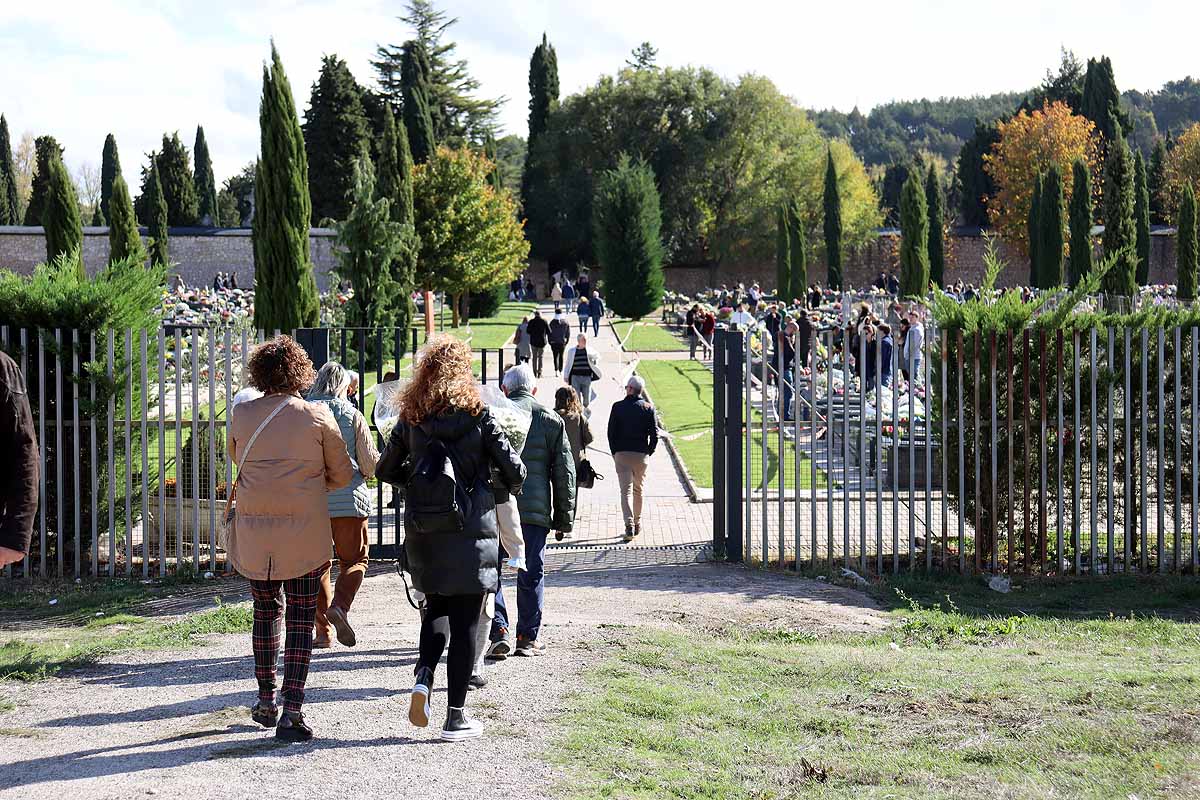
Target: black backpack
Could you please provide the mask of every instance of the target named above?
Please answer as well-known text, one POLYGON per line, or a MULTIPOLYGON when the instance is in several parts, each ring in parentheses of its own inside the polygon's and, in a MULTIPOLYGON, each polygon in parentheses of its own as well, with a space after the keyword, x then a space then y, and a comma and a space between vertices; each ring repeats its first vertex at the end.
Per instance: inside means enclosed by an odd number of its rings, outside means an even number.
POLYGON ((416 463, 406 488, 406 523, 419 533, 461 533, 465 528, 465 522, 471 515, 472 500, 469 492, 458 479, 451 450, 441 440, 431 439, 425 453, 416 463))

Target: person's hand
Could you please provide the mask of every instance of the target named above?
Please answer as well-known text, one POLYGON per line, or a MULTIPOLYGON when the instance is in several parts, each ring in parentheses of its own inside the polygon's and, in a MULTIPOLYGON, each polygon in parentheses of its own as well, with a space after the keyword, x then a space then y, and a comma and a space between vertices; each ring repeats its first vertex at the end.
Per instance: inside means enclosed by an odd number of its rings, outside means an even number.
POLYGON ((21 551, 5 547, 0 547, 0 568, 20 561, 25 558, 25 553, 21 551))

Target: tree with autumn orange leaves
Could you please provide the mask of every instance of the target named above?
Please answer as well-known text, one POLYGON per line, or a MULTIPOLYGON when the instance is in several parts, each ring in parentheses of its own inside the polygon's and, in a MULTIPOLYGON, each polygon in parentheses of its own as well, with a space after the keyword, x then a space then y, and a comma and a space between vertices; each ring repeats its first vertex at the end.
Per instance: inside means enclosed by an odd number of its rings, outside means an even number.
POLYGON ((1165 178, 1164 206, 1169 217, 1173 220, 1179 211, 1184 185, 1190 185, 1194 193, 1200 195, 1200 123, 1196 123, 1180 134, 1167 154, 1164 172, 1165 178))
MULTIPOLYGON (((1082 158, 1094 173, 1099 167, 1099 135, 1092 121, 1072 113, 1067 104, 1054 101, 1031 113, 1023 110, 1007 122, 998 123, 999 139, 990 153, 984 156, 985 167, 997 186, 996 194, 987 201, 989 222, 1004 238, 1018 247, 1022 253, 1028 254, 1029 244, 1027 226, 1032 199, 1032 189, 1037 176, 1054 165, 1063 174, 1069 173, 1076 158, 1082 158)), ((1068 182, 1064 187, 1064 201, 1069 203, 1072 186, 1068 182)))

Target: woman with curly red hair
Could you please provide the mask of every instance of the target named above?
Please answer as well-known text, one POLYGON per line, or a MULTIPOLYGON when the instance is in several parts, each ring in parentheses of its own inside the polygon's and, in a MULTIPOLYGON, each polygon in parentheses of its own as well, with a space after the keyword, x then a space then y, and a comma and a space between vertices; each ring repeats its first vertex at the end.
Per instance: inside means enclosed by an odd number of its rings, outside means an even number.
POLYGON ((265 727, 276 726, 276 737, 288 741, 307 741, 313 735, 301 712, 312 649, 318 594, 330 557, 331 540, 326 492, 349 485, 354 469, 337 423, 326 405, 305 402, 300 396, 316 379, 312 364, 304 350, 289 336, 279 336, 253 349, 246 366, 249 384, 264 396, 237 404, 231 411, 228 451, 238 469, 233 491, 236 495, 236 519, 226 546, 231 565, 250 580, 254 607, 252 642, 259 700, 251 709, 253 719, 265 727), (282 692, 283 714, 276 705, 276 667, 284 594, 286 598, 286 635, 282 692))
POLYGON ((419 477, 421 487, 453 485, 453 497, 447 501, 429 491, 413 492, 406 498, 403 547, 415 588, 425 595, 415 684, 410 697, 410 722, 419 727, 428 726, 435 669, 447 645, 448 712, 440 737, 451 742, 481 736, 483 726, 465 716, 464 705, 475 660, 476 636, 486 594, 497 590, 499 562, 498 532, 493 487, 518 494, 526 476, 522 463, 482 401, 471 370, 471 351, 468 345, 445 335, 432 338, 417 357, 413 378, 401 396, 398 421, 376 468, 377 478, 401 487, 415 487, 419 477))

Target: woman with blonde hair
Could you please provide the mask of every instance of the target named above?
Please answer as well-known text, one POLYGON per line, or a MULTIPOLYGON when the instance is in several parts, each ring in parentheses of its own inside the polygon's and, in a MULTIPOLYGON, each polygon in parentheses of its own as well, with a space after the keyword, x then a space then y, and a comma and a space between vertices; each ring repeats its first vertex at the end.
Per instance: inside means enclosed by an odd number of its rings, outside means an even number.
POLYGON ((301 713, 313 642, 314 624, 321 581, 328 569, 331 537, 326 492, 349 485, 354 469, 337 423, 326 405, 305 402, 299 394, 314 382, 315 374, 307 353, 290 337, 283 334, 257 347, 250 354, 246 369, 250 385, 263 395, 240 403, 231 410, 228 452, 239 467, 234 485, 236 517, 226 545, 231 566, 250 580, 254 611, 252 643, 260 699, 251 709, 253 719, 265 727, 276 726, 276 737, 290 742, 311 740, 313 734, 301 713), (276 665, 286 595, 286 640, 284 649, 283 714, 276 705, 276 665))
POLYGON ((399 418, 375 472, 380 479, 407 489, 404 519, 404 551, 415 588, 425 595, 415 686, 411 692, 409 720, 418 727, 428 726, 436 666, 447 647, 448 713, 440 737, 451 742, 482 736, 482 725, 466 716, 464 706, 475 658, 477 628, 486 594, 498 590, 499 547, 493 484, 518 494, 525 478, 524 466, 482 401, 471 370, 471 350, 467 344, 448 336, 435 336, 418 355, 412 379, 400 398, 399 418))

